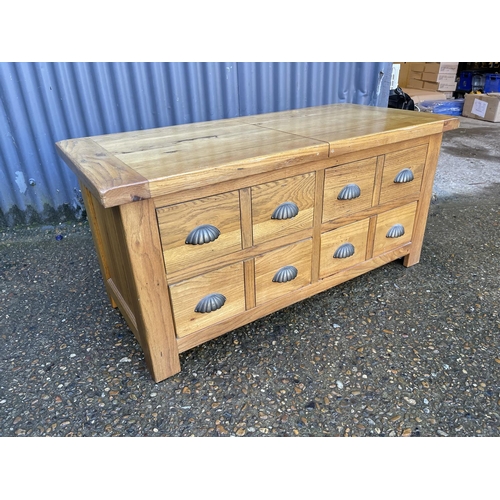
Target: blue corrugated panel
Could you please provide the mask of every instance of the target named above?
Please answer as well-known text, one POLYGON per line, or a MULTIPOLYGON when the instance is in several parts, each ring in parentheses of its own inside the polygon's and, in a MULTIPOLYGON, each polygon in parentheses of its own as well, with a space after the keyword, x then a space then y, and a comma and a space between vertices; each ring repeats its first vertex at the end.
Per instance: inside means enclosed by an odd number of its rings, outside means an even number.
POLYGON ((255 114, 336 103, 349 103, 387 106, 389 82, 385 94, 380 95, 379 82, 382 77, 389 81, 393 64, 381 63, 315 63, 300 62, 296 63, 238 63, 240 87, 240 109, 241 115, 255 114))
POLYGON ((63 139, 204 121, 339 102, 387 106, 392 63, 252 63, 216 62, 212 63, 0 63, 0 227, 76 217, 81 209, 78 181, 56 153, 54 143, 63 139))

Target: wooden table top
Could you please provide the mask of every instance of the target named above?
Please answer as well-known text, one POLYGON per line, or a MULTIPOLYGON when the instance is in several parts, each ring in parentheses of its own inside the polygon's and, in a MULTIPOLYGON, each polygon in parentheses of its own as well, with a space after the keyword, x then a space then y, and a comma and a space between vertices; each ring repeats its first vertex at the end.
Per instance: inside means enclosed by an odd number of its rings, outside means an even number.
POLYGON ((336 156, 373 147, 443 132, 457 128, 460 124, 457 117, 428 113, 350 104, 335 104, 287 111, 98 136, 60 141, 56 145, 59 154, 80 180, 96 197, 105 208, 201 186, 336 156))

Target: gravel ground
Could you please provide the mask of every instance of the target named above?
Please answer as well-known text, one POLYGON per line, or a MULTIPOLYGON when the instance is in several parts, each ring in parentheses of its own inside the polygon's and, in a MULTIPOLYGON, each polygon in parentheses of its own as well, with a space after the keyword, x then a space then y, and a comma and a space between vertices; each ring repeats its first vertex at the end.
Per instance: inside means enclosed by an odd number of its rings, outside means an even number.
POLYGON ((449 436, 500 436, 500 198, 498 140, 500 125, 463 118, 461 128, 445 135, 420 264, 406 269, 399 260, 181 354, 181 373, 156 385, 148 374, 141 349, 119 313, 110 307, 103 285, 89 227, 86 222, 6 230, 0 233, 0 436, 362 436, 444 437, 449 436))

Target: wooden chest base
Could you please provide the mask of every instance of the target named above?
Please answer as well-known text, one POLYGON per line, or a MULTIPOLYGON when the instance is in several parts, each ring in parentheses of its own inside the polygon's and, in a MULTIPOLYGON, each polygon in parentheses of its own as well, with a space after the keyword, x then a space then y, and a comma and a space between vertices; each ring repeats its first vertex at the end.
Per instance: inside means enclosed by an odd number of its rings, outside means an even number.
MULTIPOLYGON (((426 138, 424 166, 419 166, 421 186, 410 193, 384 195, 383 183, 386 155, 383 150, 362 152, 371 159, 367 162, 368 176, 356 170, 366 164, 358 160, 333 168, 326 160, 280 171, 279 179, 266 184, 274 185, 276 191, 269 193, 263 208, 253 208, 254 192, 258 194, 265 177, 247 178, 232 186, 232 196, 208 196, 196 199, 203 208, 199 220, 194 220, 191 196, 200 196, 200 189, 193 193, 186 191, 177 197, 161 197, 105 209, 83 185, 82 190, 111 303, 120 309, 144 350, 149 368, 155 381, 160 381, 180 371, 179 353, 294 303, 402 257, 405 266, 413 265, 419 260, 440 136, 426 138), (193 229, 200 220, 220 225, 227 236, 201 245, 186 245, 189 223, 193 229), (309 211, 302 219, 273 220, 270 216, 281 203, 293 202, 309 211), (341 204, 337 198, 342 188, 359 180, 369 195, 366 200, 348 199, 341 204), (210 294, 221 294, 226 300, 220 308, 207 312, 194 312, 198 303, 210 294), (286 281, 272 281, 277 272, 286 266, 293 267, 298 275, 286 281), (399 223, 405 232, 392 238, 387 237, 388 230, 399 223), (279 192, 280 181, 285 186, 295 184, 296 190, 279 192), (219 211, 237 213, 236 224, 219 211), (326 205, 331 199, 342 206, 337 211, 326 205), (179 239, 169 226, 180 228, 183 238, 179 239), (335 251, 344 246, 345 255, 334 257, 335 251), (338 168, 340 184, 332 182, 338 168), (267 220, 260 222, 260 212, 266 212, 267 220), (180 205, 181 209, 169 211, 165 209, 180 205), (348 174, 350 164, 354 175, 351 179, 348 174), (310 191, 306 196, 301 190, 304 186, 310 191), (303 178, 313 177, 304 185, 303 178)), ((413 149, 411 140, 388 148, 413 149)))
POLYGON ((61 155, 80 177, 81 187, 104 280, 112 305, 119 308, 140 344, 153 379, 158 382, 180 371, 179 353, 401 257, 406 267, 419 261, 443 130, 459 126, 455 120, 418 113, 350 106, 331 106, 188 126, 101 137, 57 144, 61 155))

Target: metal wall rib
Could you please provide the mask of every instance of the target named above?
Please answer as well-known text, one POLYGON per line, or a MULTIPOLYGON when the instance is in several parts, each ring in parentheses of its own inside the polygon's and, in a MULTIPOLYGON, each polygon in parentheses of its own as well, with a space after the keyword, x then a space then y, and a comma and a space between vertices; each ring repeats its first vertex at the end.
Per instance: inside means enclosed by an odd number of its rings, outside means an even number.
POLYGON ((287 63, 214 62, 210 63, 29 63, 4 62, 0 64, 0 227, 78 217, 81 207, 79 187, 75 176, 56 154, 54 143, 64 139, 203 121, 342 102, 387 107, 392 63, 375 62, 363 63, 309 63, 305 62, 287 63))

